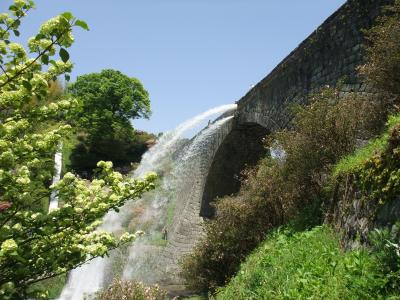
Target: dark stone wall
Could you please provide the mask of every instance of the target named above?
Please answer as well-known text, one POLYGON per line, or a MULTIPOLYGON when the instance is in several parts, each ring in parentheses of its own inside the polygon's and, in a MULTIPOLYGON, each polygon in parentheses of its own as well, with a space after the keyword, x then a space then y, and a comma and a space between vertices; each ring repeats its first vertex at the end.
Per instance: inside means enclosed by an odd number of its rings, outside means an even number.
POLYGON ((390 228, 400 220, 400 197, 398 196, 380 205, 379 199, 371 199, 360 191, 353 181, 354 177, 350 175, 338 181, 328 207, 328 211, 325 217, 325 223, 331 224, 340 235, 340 241, 343 247, 347 249, 358 248, 361 244, 369 242, 370 232, 376 228, 390 228))
POLYGON ((238 192, 240 188, 241 183, 240 179, 242 170, 255 165, 261 157, 265 156, 267 151, 263 144, 263 139, 269 133, 265 128, 257 124, 252 123, 248 123, 234 127, 230 133, 225 138, 215 155, 207 176, 202 198, 200 214, 203 217, 212 217, 214 213, 213 207, 210 205, 216 197, 220 197, 238 192))
POLYGON ((287 127, 290 120, 287 111, 288 103, 306 103, 311 92, 327 85, 335 86, 339 79, 344 83, 342 91, 345 93, 350 91, 369 92, 368 87, 362 83, 362 78, 357 77, 357 66, 363 62, 364 52, 363 46, 364 42, 362 30, 371 27, 384 6, 393 2, 392 0, 350 0, 319 27, 286 58, 266 77, 238 101, 237 119, 239 123, 245 123, 252 122, 257 123, 272 131, 278 130, 287 127))

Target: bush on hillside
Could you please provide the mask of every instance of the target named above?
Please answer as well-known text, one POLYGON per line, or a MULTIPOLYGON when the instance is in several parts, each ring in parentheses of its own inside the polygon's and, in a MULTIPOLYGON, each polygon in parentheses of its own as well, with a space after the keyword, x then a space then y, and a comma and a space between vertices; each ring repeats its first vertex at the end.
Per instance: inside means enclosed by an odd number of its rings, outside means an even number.
POLYGON ((386 114, 386 104, 377 99, 360 97, 356 94, 352 94, 340 99, 338 90, 331 88, 324 88, 318 93, 311 96, 310 103, 306 106, 297 105, 292 107, 294 114, 293 129, 278 132, 268 137, 268 145, 279 144, 286 154, 283 171, 283 175, 292 185, 296 190, 299 198, 303 198, 306 201, 294 201, 301 205, 309 199, 320 198, 333 166, 341 157, 352 152, 361 144, 379 132, 383 127, 385 122, 381 115, 386 114))
POLYGON ((326 220, 340 231, 342 246, 350 248, 357 244, 369 242, 369 234, 374 228, 384 226, 390 227, 398 221, 395 205, 400 193, 400 178, 399 174, 400 164, 399 156, 400 150, 400 114, 389 118, 387 129, 379 137, 372 140, 366 145, 355 152, 341 159, 335 166, 332 178, 332 182, 335 187, 326 214, 326 220))
POLYGON ((366 64, 360 67, 360 72, 372 86, 383 92, 398 95, 400 94, 400 9, 400 1, 396 0, 392 6, 386 8, 386 15, 378 19, 378 24, 366 32, 366 36, 368 43, 367 47, 366 64))
POLYGON ((115 279, 110 286, 106 289, 98 293, 96 300, 119 300, 123 299, 128 300, 161 300, 168 299, 165 291, 163 291, 160 287, 156 286, 152 286, 148 287, 142 283, 138 282, 127 281, 119 279, 115 279))

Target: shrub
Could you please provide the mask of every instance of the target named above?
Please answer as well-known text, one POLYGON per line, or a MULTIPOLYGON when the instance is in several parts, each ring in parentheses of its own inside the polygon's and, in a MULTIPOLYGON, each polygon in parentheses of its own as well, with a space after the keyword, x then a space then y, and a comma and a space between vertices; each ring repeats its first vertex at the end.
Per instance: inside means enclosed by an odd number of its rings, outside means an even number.
POLYGON ((367 48, 366 63, 360 69, 361 74, 365 76, 367 81, 374 87, 381 91, 387 92, 393 94, 400 95, 400 35, 400 1, 396 0, 392 6, 386 8, 386 15, 378 19, 378 24, 366 32, 366 36, 368 43, 367 48))
POLYGON ((334 88, 324 88, 319 93, 312 95, 309 105, 291 107, 294 112, 293 129, 281 131, 268 138, 270 143, 278 143, 284 150, 286 154, 284 171, 286 179, 292 182, 303 193, 309 194, 313 192, 317 196, 324 185, 333 165, 343 156, 354 151, 359 141, 367 140, 380 131, 384 124, 382 117, 384 105, 378 101, 352 94, 344 98, 339 98, 339 93, 334 88))
POLYGON ((354 153, 341 159, 334 169, 332 180, 335 190, 332 196, 329 211, 327 209, 326 220, 332 224, 341 231, 341 241, 345 247, 351 246, 354 241, 364 243, 369 241, 368 233, 378 226, 391 226, 396 223, 397 219, 395 206, 400 192, 399 160, 400 144, 400 114, 389 118, 388 127, 382 135, 370 141, 366 146, 359 149, 354 153))
POLYGON ((138 282, 126 281, 119 279, 115 279, 109 287, 103 291, 97 294, 96 300, 118 300, 122 299, 131 300, 159 300, 168 299, 165 291, 164 291, 157 286, 146 287, 143 283, 138 282))
POLYGON ((137 236, 126 233, 119 237, 105 232, 94 232, 100 221, 109 210, 116 210, 129 200, 136 199, 154 186, 155 174, 148 176, 142 181, 126 178, 112 170, 111 162, 99 162, 99 177, 91 182, 79 179, 69 172, 55 185, 50 188, 47 183, 51 178, 53 155, 62 139, 70 130, 70 126, 65 124, 65 116, 76 108, 76 101, 68 97, 57 99, 57 89, 53 84, 54 79, 64 75, 67 80, 73 67, 67 50, 72 44, 74 39, 72 33, 73 27, 89 28, 85 22, 74 17, 70 12, 66 12, 43 23, 37 34, 28 40, 26 50, 21 44, 13 42, 18 39, 20 25, 24 18, 34 6, 33 1, 15 0, 6 13, 0 13, 0 58, 2 71, 0 75, 0 226, 0 299, 42 299, 48 297, 47 286, 38 286, 32 291, 32 285, 65 273, 96 257, 104 256, 114 248, 131 241, 137 236), (56 192, 65 205, 49 212, 46 210, 39 212, 37 206, 50 196, 51 191, 56 192))

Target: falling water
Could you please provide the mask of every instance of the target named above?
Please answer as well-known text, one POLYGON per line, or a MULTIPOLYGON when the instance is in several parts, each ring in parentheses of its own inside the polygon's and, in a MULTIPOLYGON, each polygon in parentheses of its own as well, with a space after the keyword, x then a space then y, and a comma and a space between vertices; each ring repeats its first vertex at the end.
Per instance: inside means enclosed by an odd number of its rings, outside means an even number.
MULTIPOLYGON (((52 185, 58 183, 61 177, 62 165, 62 147, 63 147, 62 143, 60 143, 57 152, 55 153, 54 162, 54 168, 55 172, 52 181, 52 185)), ((53 190, 50 196, 49 211, 53 210, 58 207, 58 198, 57 191, 53 190)))
MULTIPOLYGON (((163 213, 165 209, 159 210, 160 207, 168 207, 168 205, 173 205, 175 210, 174 215, 182 216, 190 202, 188 198, 182 203, 175 203, 178 195, 185 195, 189 196, 188 190, 193 191, 195 184, 198 184, 197 180, 201 177, 202 170, 198 165, 203 149, 207 149, 206 144, 210 139, 210 137, 218 131, 220 127, 233 118, 233 116, 229 116, 221 119, 210 124, 202 131, 180 152, 180 156, 174 160, 173 166, 167 176, 163 176, 161 184, 156 191, 157 194, 151 197, 151 204, 147 209, 146 214, 151 216, 151 225, 146 229, 151 232, 145 237, 134 243, 128 251, 129 257, 124 265, 123 278, 138 281, 142 281, 148 284, 152 284, 156 283, 166 285, 177 282, 173 281, 178 274, 172 274, 176 271, 176 267, 171 269, 171 264, 176 265, 175 257, 180 254, 174 253, 169 253, 171 250, 175 252, 175 249, 170 249, 157 246, 154 245, 151 240, 160 235, 161 229, 168 227, 168 235, 174 234, 181 223, 163 218, 163 213)), ((174 221, 182 219, 180 218, 174 218, 174 221)))
POLYGON ((68 282, 64 288, 59 300, 79 300, 94 293, 100 289, 115 276, 122 275, 126 278, 132 278, 147 282, 151 282, 159 279, 156 275, 153 280, 139 276, 148 276, 152 274, 141 270, 145 264, 148 270, 154 262, 148 261, 152 259, 151 253, 156 253, 155 249, 160 249, 157 244, 163 243, 161 232, 168 222, 168 210, 173 203, 173 194, 178 192, 181 179, 178 174, 184 174, 188 172, 182 169, 186 164, 196 153, 204 140, 230 118, 221 119, 211 124, 197 135, 190 146, 185 145, 183 135, 187 132, 213 116, 222 114, 236 109, 236 104, 217 106, 179 125, 173 130, 162 135, 155 145, 144 154, 140 164, 133 174, 135 178, 140 178, 150 171, 154 171, 158 173, 161 179, 158 187, 145 195, 140 200, 128 202, 119 212, 121 213, 111 212, 106 215, 99 229, 118 234, 127 230, 131 231, 142 230, 146 232, 145 236, 134 243, 132 247, 113 251, 109 258, 97 258, 86 264, 70 272, 68 282), (142 254, 148 251, 149 255, 144 260, 142 254))
POLYGON ((230 104, 221 106, 211 109, 188 120, 184 122, 179 125, 172 131, 168 132, 161 136, 156 145, 144 154, 141 162, 139 166, 135 172, 135 176, 141 177, 147 172, 151 170, 157 172, 163 165, 165 158, 169 156, 173 152, 176 150, 177 143, 184 133, 197 126, 206 120, 213 116, 225 113, 232 110, 236 109, 236 104, 230 104))

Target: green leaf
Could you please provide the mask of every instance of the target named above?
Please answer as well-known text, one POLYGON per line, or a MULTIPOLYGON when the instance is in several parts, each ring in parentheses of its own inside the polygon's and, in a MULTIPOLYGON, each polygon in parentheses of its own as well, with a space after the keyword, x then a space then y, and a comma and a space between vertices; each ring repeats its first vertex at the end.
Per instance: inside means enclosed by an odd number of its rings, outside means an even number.
POLYGON ((39 95, 43 97, 45 97, 47 95, 47 91, 44 89, 42 89, 38 91, 39 95))
POLYGON ((9 10, 12 11, 17 11, 18 10, 17 6, 13 5, 11 5, 10 7, 9 5, 9 10))
POLYGON ((32 87, 29 81, 23 81, 22 84, 27 90, 31 91, 32 89, 32 87))
POLYGON ((60 15, 62 16, 69 21, 74 18, 73 17, 73 16, 71 12, 65 12, 60 15))
POLYGON ((13 30, 13 31, 16 37, 17 35, 17 38, 20 34, 21 33, 17 30, 13 30))
POLYGON ((35 36, 35 40, 39 40, 47 37, 43 34, 40 33, 35 36))
POLYGON ((87 24, 87 23, 82 20, 77 20, 75 23, 75 25, 80 27, 85 30, 89 30, 89 28, 87 24))
POLYGON ((63 48, 61 48, 59 52, 59 54, 63 62, 67 62, 69 59, 69 53, 63 48))
POLYGON ((46 64, 46 66, 49 62, 49 58, 48 55, 43 55, 41 58, 42 63, 46 64))
POLYGON ((69 74, 65 74, 65 79, 66 81, 70 81, 70 75, 69 74))

